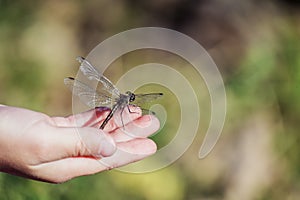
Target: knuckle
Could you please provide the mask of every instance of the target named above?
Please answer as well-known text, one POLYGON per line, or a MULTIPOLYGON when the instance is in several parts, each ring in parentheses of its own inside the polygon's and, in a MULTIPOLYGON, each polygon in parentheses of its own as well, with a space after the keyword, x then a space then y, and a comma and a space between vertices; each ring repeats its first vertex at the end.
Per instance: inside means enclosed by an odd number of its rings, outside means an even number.
POLYGON ((80 138, 75 144, 74 152, 73 155, 76 156, 83 156, 87 154, 87 149, 85 144, 80 138))

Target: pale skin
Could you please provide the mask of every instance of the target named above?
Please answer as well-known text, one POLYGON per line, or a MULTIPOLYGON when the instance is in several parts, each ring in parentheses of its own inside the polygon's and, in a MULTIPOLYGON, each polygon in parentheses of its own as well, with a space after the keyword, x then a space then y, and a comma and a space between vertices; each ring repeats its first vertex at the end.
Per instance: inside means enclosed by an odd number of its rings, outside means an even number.
POLYGON ((155 153, 157 149, 156 144, 147 137, 156 132, 159 128, 159 122, 155 116, 147 115, 142 116, 139 108, 135 107, 130 108, 131 113, 126 109, 124 110, 123 119, 125 126, 122 126, 117 116, 114 116, 105 127, 103 131, 98 128, 109 112, 108 110, 95 109, 79 114, 66 117, 50 117, 45 114, 25 109, 0 105, 0 171, 36 180, 54 183, 61 183, 76 177, 93 174, 125 165, 145 158, 155 153))

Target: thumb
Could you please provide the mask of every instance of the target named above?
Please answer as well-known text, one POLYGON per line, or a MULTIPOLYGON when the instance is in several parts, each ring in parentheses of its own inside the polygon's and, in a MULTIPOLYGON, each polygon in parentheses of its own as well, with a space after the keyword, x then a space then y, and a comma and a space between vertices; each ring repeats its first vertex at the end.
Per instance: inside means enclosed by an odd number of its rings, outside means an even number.
POLYGON ((63 154, 62 157, 82 157, 89 156, 100 157, 104 157, 111 156, 116 150, 116 145, 113 139, 110 135, 99 129, 90 127, 74 128, 59 127, 57 131, 54 132, 57 134, 52 134, 52 138, 55 145, 57 147, 55 151, 57 151, 63 154), (58 139, 60 141, 54 141, 58 139))
POLYGON ((97 157, 104 157, 111 156, 116 150, 116 146, 115 142, 111 136, 103 131, 96 128, 88 127, 86 127, 82 128, 77 128, 79 140, 76 146, 75 151, 75 156, 82 156, 91 155, 97 157))

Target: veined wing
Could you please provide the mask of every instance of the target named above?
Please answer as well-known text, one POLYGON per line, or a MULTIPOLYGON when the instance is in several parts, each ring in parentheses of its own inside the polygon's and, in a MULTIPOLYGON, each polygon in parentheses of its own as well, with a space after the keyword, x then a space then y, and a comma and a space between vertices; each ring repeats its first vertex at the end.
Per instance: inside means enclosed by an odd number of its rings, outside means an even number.
POLYGON ((78 96, 82 102, 92 108, 103 106, 111 106, 112 104, 112 100, 114 103, 114 99, 110 98, 111 94, 108 93, 104 91, 99 91, 94 89, 78 80, 75 79, 71 77, 69 77, 64 79, 64 83, 72 92, 74 94, 78 96))
POLYGON ((120 97, 120 92, 113 84, 110 80, 101 74, 93 67, 91 63, 88 62, 85 58, 81 57, 77 57, 77 59, 81 64, 80 69, 84 75, 88 77, 88 79, 98 81, 102 83, 104 87, 103 89, 104 89, 113 95, 120 97))
POLYGON ((143 103, 150 102, 163 96, 163 93, 150 93, 146 94, 135 94, 135 101, 134 99, 133 103, 138 105, 143 103))

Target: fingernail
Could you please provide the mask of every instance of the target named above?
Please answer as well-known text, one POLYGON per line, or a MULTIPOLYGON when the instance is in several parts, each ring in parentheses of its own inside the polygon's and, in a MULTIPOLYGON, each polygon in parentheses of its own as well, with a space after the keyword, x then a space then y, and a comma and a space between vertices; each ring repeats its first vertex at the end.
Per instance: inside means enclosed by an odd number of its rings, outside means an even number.
POLYGON ((139 125, 143 127, 148 127, 150 124, 151 126, 152 118, 150 115, 145 115, 143 116, 139 119, 139 125))
POLYGON ((130 111, 135 114, 140 114, 141 110, 139 107, 135 106, 130 106, 130 111))

